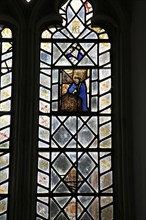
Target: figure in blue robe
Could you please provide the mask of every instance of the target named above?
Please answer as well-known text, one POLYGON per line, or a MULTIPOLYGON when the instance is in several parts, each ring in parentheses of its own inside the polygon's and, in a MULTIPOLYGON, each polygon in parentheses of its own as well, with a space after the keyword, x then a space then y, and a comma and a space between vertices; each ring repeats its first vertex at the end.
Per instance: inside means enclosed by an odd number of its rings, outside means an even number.
POLYGON ((87 111, 87 88, 85 82, 85 81, 80 82, 80 78, 76 78, 75 80, 74 78, 74 81, 70 86, 68 89, 69 94, 70 93, 71 93, 75 94, 73 93, 79 94, 77 95, 81 98, 82 104, 82 111, 87 111))

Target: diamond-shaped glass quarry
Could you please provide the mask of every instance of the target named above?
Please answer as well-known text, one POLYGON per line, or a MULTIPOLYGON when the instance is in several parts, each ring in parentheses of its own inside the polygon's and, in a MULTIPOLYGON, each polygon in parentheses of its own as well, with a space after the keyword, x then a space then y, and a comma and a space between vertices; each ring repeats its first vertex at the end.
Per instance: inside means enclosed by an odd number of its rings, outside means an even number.
POLYGON ((55 141, 59 144, 60 147, 64 147, 66 143, 70 140, 71 136, 67 130, 66 130, 62 125, 54 135, 53 137, 55 141))
POLYGON ((54 163, 54 165, 53 165, 56 171, 61 175, 65 175, 70 168, 72 164, 71 163, 64 154, 61 154, 56 160, 54 163))
POLYGON ((80 143, 83 147, 86 147, 90 144, 94 137, 93 133, 86 127, 88 126, 83 126, 83 128, 79 131, 78 135, 78 139, 80 143))

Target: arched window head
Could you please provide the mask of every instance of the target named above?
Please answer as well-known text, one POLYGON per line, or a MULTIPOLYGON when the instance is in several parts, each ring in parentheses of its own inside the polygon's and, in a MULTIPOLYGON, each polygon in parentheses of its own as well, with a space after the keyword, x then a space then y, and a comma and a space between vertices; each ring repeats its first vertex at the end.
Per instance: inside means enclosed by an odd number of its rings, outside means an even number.
POLYGON ((0 56, 1 60, 0 73, 0 219, 6 220, 7 218, 8 201, 9 195, 8 197, 9 189, 9 175, 10 157, 11 143, 10 139, 11 121, 11 110, 12 88, 12 68, 13 44, 12 33, 10 29, 3 25, 0 25, 0 56))
POLYGON ((93 10, 92 6, 88 1, 76 0, 71 0, 64 4, 59 11, 63 19, 62 27, 53 26, 45 29, 41 35, 40 54, 40 82, 39 105, 39 122, 38 145, 38 155, 37 204, 36 219, 73 220, 77 219, 84 220, 113 219, 113 182, 112 178, 113 174, 112 165, 112 133, 111 104, 112 100, 111 95, 111 63, 110 58, 111 44, 108 35, 104 29, 100 27, 92 27, 90 21, 93 14, 93 10))

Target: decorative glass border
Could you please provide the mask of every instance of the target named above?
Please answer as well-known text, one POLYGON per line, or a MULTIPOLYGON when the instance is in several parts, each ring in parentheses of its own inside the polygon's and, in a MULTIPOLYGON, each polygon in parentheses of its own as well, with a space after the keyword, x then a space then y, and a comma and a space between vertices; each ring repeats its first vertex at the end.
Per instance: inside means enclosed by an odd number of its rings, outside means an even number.
POLYGON ((7 27, 3 25, 0 25, 0 53, 1 65, 0 70, 1 68, 0 79, 0 219, 6 220, 7 218, 8 205, 9 193, 9 178, 10 158, 10 141, 11 119, 11 111, 12 89, 12 73, 13 43, 12 34, 11 30, 7 27))

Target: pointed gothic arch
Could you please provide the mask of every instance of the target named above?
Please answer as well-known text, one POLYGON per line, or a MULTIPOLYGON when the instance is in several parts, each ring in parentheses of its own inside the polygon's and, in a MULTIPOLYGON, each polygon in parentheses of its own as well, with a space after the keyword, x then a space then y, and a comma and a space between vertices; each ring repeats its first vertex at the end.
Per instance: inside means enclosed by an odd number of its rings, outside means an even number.
MULTIPOLYGON (((38 2, 38 1, 33 0, 29 6, 20 2, 19 0, 14 0, 13 2, 6 0, 7 3, 1 3, 2 8, 6 11, 6 8, 2 6, 2 4, 9 6, 9 11, 4 14, 10 13, 14 17, 17 24, 19 24, 14 32, 14 36, 16 49, 15 59, 16 65, 14 67, 17 73, 16 85, 19 85, 19 90, 17 94, 17 106, 21 106, 17 112, 17 123, 18 129, 15 135, 17 135, 17 151, 13 155, 12 166, 14 166, 16 173, 13 173, 16 179, 11 178, 12 187, 11 188, 12 195, 10 198, 11 204, 9 207, 11 210, 9 216, 10 220, 14 213, 15 219, 35 219, 35 204, 36 176, 37 170, 36 166, 37 162, 37 122, 38 106, 37 93, 38 95, 39 55, 39 36, 43 29, 53 24, 61 25, 61 19, 58 11, 59 1, 55 1, 51 2, 43 0, 38 2), (15 198, 19 202, 15 203, 15 198)), ((129 199, 125 199, 129 196, 129 190, 125 176, 128 178, 129 174, 127 171, 127 164, 126 159, 122 157, 128 152, 127 140, 125 132, 123 132, 123 124, 126 123, 125 118, 126 113, 122 110, 128 101, 124 101, 124 105, 120 103, 120 99, 124 99, 125 95, 121 92, 121 88, 125 88, 125 83, 124 79, 125 75, 123 53, 121 50, 127 41, 125 32, 126 28, 121 34, 122 27, 126 27, 124 20, 124 24, 118 21, 120 16, 122 21, 124 17, 113 12, 113 15, 102 8, 95 7, 95 17, 91 20, 94 24, 104 28, 109 34, 113 49, 112 52, 111 57, 113 61, 113 89, 114 94, 113 98, 115 110, 113 120, 115 121, 113 129, 116 134, 113 145, 116 149, 115 151, 114 162, 116 185, 115 210, 119 220, 121 218, 131 219, 128 217, 124 217, 129 215, 127 209, 124 207, 124 215, 121 207, 120 209, 121 204, 127 205, 129 199), (121 121, 124 117, 124 123, 121 121), (101 16, 96 16, 98 13, 101 16)), ((0 16, 3 20, 12 21, 8 18, 0 16)), ((94 1, 94 6, 96 6, 96 1, 94 1)), ((119 7, 115 7, 116 10, 119 7)))
POLYGON ((110 54, 111 46, 109 38, 105 30, 99 27, 92 28, 90 21, 93 14, 93 10, 91 4, 86 1, 73 1, 68 2, 60 8, 60 13, 64 21, 62 27, 52 27, 45 29, 41 36, 40 55, 40 110, 39 117, 38 162, 37 197, 37 218, 70 219, 80 218, 81 219, 102 219, 106 218, 113 219, 113 201, 112 158, 111 103, 111 69, 110 54), (74 208, 74 212, 70 211, 74 208))

